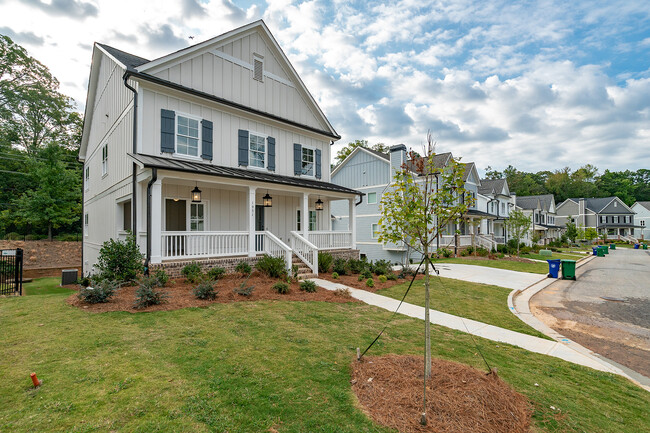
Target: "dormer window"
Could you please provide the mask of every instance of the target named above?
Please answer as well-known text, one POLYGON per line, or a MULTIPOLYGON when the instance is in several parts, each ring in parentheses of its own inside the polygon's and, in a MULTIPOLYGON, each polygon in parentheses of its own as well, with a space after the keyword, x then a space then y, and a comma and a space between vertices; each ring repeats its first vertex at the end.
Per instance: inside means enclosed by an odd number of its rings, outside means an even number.
POLYGON ((259 55, 255 54, 253 56, 253 78, 258 81, 263 82, 264 70, 264 64, 263 57, 259 55))

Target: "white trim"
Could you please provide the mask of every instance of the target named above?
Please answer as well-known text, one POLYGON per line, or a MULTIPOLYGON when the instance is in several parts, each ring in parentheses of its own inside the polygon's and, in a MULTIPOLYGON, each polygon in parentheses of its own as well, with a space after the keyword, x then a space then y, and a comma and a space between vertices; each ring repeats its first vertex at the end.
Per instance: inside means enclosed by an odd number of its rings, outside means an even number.
MULTIPOLYGON (((191 114, 182 112, 174 111, 174 153, 172 154, 174 157, 178 156, 201 160, 202 150, 202 118, 198 116, 191 114), (190 119, 198 121, 198 133, 197 156, 180 153, 178 151, 178 120, 179 116, 190 119)), ((188 135, 187 137, 193 138, 188 135)))
MULTIPOLYGON (((312 146, 302 145, 301 143, 301 172, 299 176, 303 178, 308 178, 315 179, 316 169, 316 147, 312 146), (312 165, 312 171, 313 173, 311 175, 302 173, 303 153, 304 149, 308 149, 312 151, 313 160, 312 165)), ((321 165, 322 163, 322 156, 321 158, 321 165)))
POLYGON ((359 146, 352 151, 339 165, 337 165, 330 175, 330 178, 336 174, 358 151, 363 151, 388 164, 390 169, 390 160, 387 160, 369 151, 363 147, 359 146))
POLYGON ((187 201, 186 211, 187 231, 192 233, 195 232, 203 232, 210 231, 209 207, 209 200, 202 200, 198 203, 194 202, 193 203, 191 199, 187 201), (203 210, 204 214, 203 218, 204 226, 204 230, 199 230, 191 231, 191 205, 199 205, 203 206, 203 210))
POLYGON ((95 42, 94 46, 108 57, 114 62, 122 68, 126 70, 127 69, 126 65, 125 65, 103 48, 95 42))
MULTIPOLYGON (((239 66, 254 72, 254 65, 243 60, 230 55, 222 51, 215 49, 208 52, 218 57, 233 63, 239 66)), ((263 76, 279 82, 292 88, 296 87, 292 82, 285 79, 277 75, 267 71, 263 70, 263 76)), ((170 67, 183 61, 180 61, 167 67, 170 67)), ((264 57, 260 56, 262 60, 262 62, 264 57)))
POLYGON ((373 228, 374 225, 378 226, 378 230, 376 231, 379 231, 379 223, 371 223, 370 228, 370 235, 371 239, 378 239, 378 235, 377 237, 374 236, 375 232, 375 231, 373 228))
POLYGON ((378 203, 377 198, 377 192, 370 192, 368 193, 367 194, 367 204, 376 204, 378 203), (374 193, 374 202, 370 202, 370 196, 373 195, 374 193))
MULTIPOLYGON (((246 167, 249 169, 258 170, 268 171, 268 135, 248 130, 248 163, 246 167), (251 165, 251 159, 250 155, 251 149, 250 150, 251 138, 252 135, 259 137, 264 139, 264 166, 260 167, 251 165)), ((276 154, 277 157, 277 151, 276 154)))

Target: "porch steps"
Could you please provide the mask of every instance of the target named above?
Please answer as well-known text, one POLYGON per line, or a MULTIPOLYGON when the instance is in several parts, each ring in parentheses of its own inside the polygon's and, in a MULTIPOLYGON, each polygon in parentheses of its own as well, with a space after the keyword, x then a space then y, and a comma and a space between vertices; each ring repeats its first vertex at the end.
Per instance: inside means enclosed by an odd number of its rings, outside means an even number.
POLYGON ((299 257, 294 254, 292 256, 292 266, 297 266, 298 270, 297 277, 299 280, 316 277, 313 273, 310 267, 305 264, 299 257))

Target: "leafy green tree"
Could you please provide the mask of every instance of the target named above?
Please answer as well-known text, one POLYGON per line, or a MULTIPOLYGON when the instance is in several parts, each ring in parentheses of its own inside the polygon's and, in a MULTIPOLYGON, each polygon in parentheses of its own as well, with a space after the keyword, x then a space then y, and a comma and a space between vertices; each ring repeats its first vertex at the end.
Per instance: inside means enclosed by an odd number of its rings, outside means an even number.
POLYGON ((367 140, 356 140, 350 143, 338 151, 335 159, 337 165, 347 158, 356 148, 361 147, 368 149, 374 150, 379 152, 386 153, 389 151, 389 147, 383 143, 378 143, 369 147, 367 140))
POLYGON ((569 216, 566 223, 566 231, 565 233, 568 239, 573 243, 575 243, 579 233, 578 229, 572 217, 573 216, 569 216))
POLYGON ((512 238, 516 240, 517 246, 517 254, 519 254, 521 240, 524 236, 529 230, 531 226, 532 222, 532 216, 526 216, 524 212, 518 209, 510 211, 509 217, 505 221, 505 225, 512 238))
MULTIPOLYGON (((392 243, 404 243, 414 250, 419 252, 426 258, 425 263, 425 380, 431 376, 431 353, 429 307, 430 280, 429 273, 429 258, 442 227, 451 222, 457 222, 472 204, 469 200, 461 200, 460 197, 468 196, 463 180, 464 166, 453 159, 443 171, 434 166, 434 144, 430 132, 427 136, 427 148, 424 157, 413 159, 416 173, 404 167, 395 173, 392 188, 383 195, 380 205, 381 216, 379 220, 380 230, 379 241, 385 244, 392 243)), ((426 424, 426 413, 421 421, 426 424)))
POLYGON ((584 232, 584 238, 589 241, 592 241, 598 237, 598 233, 596 229, 596 228, 591 227, 587 227, 584 232))

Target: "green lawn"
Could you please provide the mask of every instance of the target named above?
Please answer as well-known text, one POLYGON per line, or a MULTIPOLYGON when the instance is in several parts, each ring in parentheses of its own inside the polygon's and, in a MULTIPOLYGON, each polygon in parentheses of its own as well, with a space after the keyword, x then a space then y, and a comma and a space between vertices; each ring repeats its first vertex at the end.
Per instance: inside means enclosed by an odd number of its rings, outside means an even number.
POLYGON ((585 254, 581 254, 559 253, 554 253, 550 256, 546 256, 539 254, 535 254, 531 253, 527 254, 521 254, 520 257, 530 259, 541 260, 545 261, 551 259, 560 259, 577 260, 588 256, 585 254))
MULTIPOLYGON (((430 308, 452 314, 468 318, 511 330, 543 338, 551 339, 543 334, 526 324, 509 311, 507 299, 511 289, 491 285, 468 282, 454 279, 431 277, 430 308)), ((416 280, 404 301, 416 305, 424 306, 424 295, 425 289, 423 280, 416 280)), ((377 292, 392 298, 401 300, 409 283, 403 283, 377 292)))
POLYGON ((442 258, 440 259, 433 260, 434 263, 456 263, 470 265, 483 266, 509 270, 524 272, 543 274, 548 274, 548 264, 536 262, 530 263, 519 262, 508 260, 503 260, 499 259, 495 260, 475 260, 459 258, 442 258))
MULTIPOLYGON (((349 385, 349 364, 355 355, 355 348, 370 343, 392 314, 360 303, 243 302, 167 312, 93 314, 67 305, 63 294, 0 299, 0 316, 2 320, 0 368, 0 431, 131 432, 263 432, 273 428, 279 432, 390 432, 372 423, 359 408, 349 385), (37 391, 31 388, 29 373, 36 372, 45 383, 37 391)), ((532 401, 535 432, 614 432, 649 431, 650 394, 623 379, 506 345, 477 339, 491 364, 498 368, 500 376, 532 401)), ((417 320, 398 315, 370 353, 422 354, 423 324, 417 320)), ((436 326, 432 327, 432 350, 435 356, 483 368, 481 360, 467 335, 436 326)))
POLYGON ((71 294, 71 290, 60 286, 61 281, 61 277, 46 277, 42 278, 38 278, 29 283, 23 284, 23 295, 44 295, 62 293, 71 294))

